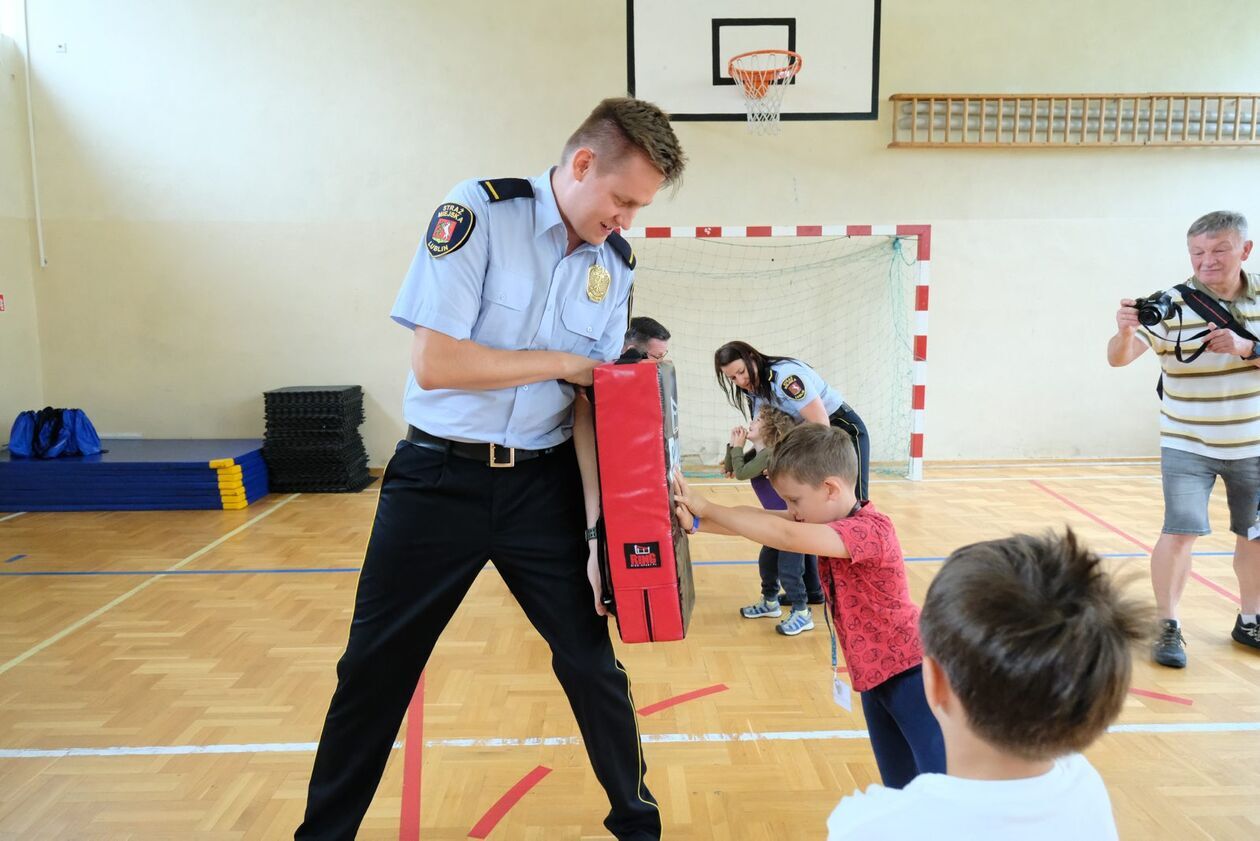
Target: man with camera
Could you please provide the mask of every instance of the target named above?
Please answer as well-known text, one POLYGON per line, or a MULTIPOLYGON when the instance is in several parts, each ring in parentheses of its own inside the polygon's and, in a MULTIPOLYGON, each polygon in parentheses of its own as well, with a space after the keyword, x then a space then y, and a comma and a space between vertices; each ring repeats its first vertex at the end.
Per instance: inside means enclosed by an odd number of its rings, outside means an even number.
POLYGON ((1217 475, 1225 482, 1230 516, 1230 529, 1236 536, 1234 566, 1241 593, 1240 613, 1230 636, 1239 643, 1260 651, 1260 542, 1249 539, 1248 533, 1257 520, 1257 504, 1260 499, 1260 341, 1260 273, 1249 274, 1241 268, 1253 245, 1247 238, 1247 220, 1239 213, 1218 210, 1194 221, 1186 236, 1194 274, 1187 282, 1143 299, 1123 299, 1116 314, 1117 332, 1108 342, 1108 361, 1113 367, 1126 366, 1151 347, 1159 356, 1161 367, 1161 469, 1165 508, 1163 529, 1151 557, 1151 575, 1161 625, 1152 648, 1155 662, 1178 669, 1186 665, 1185 643, 1176 608, 1190 573, 1192 548, 1197 537, 1209 533, 1208 503, 1217 475))

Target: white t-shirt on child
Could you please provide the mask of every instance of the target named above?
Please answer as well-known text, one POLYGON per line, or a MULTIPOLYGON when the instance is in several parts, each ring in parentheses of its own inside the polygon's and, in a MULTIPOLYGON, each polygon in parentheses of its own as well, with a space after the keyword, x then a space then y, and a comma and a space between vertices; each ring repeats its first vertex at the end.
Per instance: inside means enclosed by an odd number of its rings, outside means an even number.
POLYGON ((828 818, 828 841, 871 841, 930 838, 934 841, 975 841, 979 839, 1016 839, 1023 841, 1113 841, 1118 838, 1109 798, 1101 777, 1082 755, 1074 754, 1058 759, 1048 773, 1034 778, 996 781, 967 779, 934 773, 920 775, 901 791, 874 785, 843 799, 828 818))

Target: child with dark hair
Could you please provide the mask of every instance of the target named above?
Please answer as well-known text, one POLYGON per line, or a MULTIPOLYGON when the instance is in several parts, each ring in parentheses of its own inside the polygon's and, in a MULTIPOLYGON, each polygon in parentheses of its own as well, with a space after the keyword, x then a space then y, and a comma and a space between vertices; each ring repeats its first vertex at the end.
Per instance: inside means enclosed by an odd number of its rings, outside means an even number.
POLYGON ((948 759, 947 774, 923 774, 901 792, 872 786, 841 801, 828 820, 830 841, 915 838, 929 833, 934 841, 986 838, 1019 839, 1023 841, 1109 841, 1117 837, 1110 801, 1100 776, 1079 752, 1095 741, 1119 714, 1129 685, 1132 647, 1145 632, 1144 610, 1121 598, 1097 555, 1082 546, 1070 529, 1064 537, 1021 535, 964 546, 949 557, 929 588, 919 621, 925 653, 923 673, 927 700, 943 731, 948 759))
POLYGON ((835 427, 805 422, 789 432, 775 448, 768 467, 770 482, 788 507, 786 511, 765 511, 749 506, 724 507, 690 491, 681 476, 675 476, 676 517, 686 530, 739 535, 777 550, 818 555, 820 576, 837 637, 854 689, 859 690, 875 759, 885 786, 900 789, 921 773, 945 771, 945 750, 940 727, 925 702, 922 673, 922 651, 918 631, 918 607, 911 601, 902 552, 891 520, 854 494, 860 463, 849 435, 835 427))

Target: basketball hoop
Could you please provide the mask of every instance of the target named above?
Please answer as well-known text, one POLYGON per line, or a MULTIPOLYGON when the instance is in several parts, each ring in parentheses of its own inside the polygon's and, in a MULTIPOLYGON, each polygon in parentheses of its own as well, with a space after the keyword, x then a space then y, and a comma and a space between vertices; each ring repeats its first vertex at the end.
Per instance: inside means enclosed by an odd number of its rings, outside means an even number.
POLYGON ((786 88, 801 69, 804 60, 797 53, 785 50, 758 50, 737 55, 731 58, 728 65, 728 75, 740 84, 747 110, 749 130, 755 133, 768 134, 777 133, 779 129, 781 106, 786 88))

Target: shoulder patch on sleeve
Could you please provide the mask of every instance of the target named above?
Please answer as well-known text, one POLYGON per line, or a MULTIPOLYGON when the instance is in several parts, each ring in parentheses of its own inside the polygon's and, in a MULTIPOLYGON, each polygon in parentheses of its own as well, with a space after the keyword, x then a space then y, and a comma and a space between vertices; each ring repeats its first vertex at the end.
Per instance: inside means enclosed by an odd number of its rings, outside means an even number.
POLYGON ((528 179, 516 178, 502 178, 498 179, 489 179, 478 182, 491 203, 518 198, 533 198, 535 194, 532 184, 528 179))
POLYGON ((785 378, 782 383, 781 388, 785 395, 793 400, 798 401, 804 399, 807 395, 807 390, 804 381, 798 376, 794 374, 785 378))
POLYGON ((466 243, 476 225, 476 217, 473 211, 464 205, 452 202, 445 202, 438 207, 427 230, 426 247, 432 257, 441 257, 456 251, 466 243))
POLYGON ((614 231, 607 237, 606 242, 622 259, 632 271, 636 266, 636 258, 630 245, 624 237, 617 231, 614 231))

